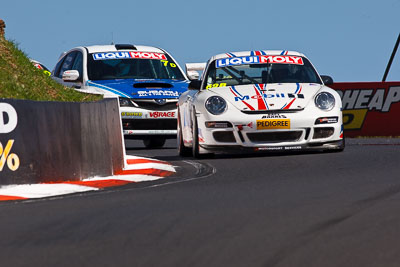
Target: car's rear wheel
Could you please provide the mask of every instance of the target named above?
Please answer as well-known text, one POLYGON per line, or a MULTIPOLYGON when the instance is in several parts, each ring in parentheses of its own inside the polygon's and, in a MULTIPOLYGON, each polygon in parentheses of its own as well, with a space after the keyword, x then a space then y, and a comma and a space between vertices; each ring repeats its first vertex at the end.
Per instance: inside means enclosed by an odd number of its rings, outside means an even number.
POLYGON ((144 138, 143 142, 146 148, 159 148, 163 147, 166 141, 166 139, 164 138, 156 137, 153 137, 145 139, 144 138))

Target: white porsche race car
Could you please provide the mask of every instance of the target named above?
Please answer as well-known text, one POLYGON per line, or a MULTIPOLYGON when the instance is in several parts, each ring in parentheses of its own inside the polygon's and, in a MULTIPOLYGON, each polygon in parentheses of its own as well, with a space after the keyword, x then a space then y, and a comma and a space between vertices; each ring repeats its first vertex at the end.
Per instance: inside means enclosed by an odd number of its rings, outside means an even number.
POLYGON ((178 148, 180 156, 186 156, 192 154, 195 158, 208 153, 239 150, 258 151, 287 151, 313 149, 342 151, 344 147, 341 99, 337 92, 325 85, 333 82, 331 77, 327 76, 320 77, 310 62, 303 54, 292 51, 246 51, 242 52, 220 54, 212 57, 207 64, 195 63, 186 65, 188 77, 192 76, 194 70, 199 70, 204 67, 201 80, 192 80, 189 86, 189 90, 181 95, 178 102, 178 148))

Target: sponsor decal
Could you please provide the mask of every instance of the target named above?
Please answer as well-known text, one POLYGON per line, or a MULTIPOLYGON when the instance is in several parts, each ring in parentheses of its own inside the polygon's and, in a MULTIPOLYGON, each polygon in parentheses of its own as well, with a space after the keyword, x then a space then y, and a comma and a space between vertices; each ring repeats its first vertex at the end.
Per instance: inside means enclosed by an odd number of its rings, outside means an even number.
POLYGON ((271 113, 271 114, 264 115, 263 114, 262 119, 268 119, 283 118, 288 118, 284 115, 283 115, 275 113, 271 113))
POLYGON ((228 85, 225 83, 215 83, 213 84, 208 84, 206 87, 206 89, 214 88, 219 87, 225 87, 228 85))
POLYGON ((291 98, 295 99, 299 98, 304 99, 304 95, 295 93, 294 94, 290 93, 285 94, 283 93, 269 94, 266 93, 262 94, 257 94, 252 96, 246 95, 238 96, 237 94, 234 99, 236 101, 243 101, 252 99, 256 99, 275 98, 291 98))
POLYGON ((99 60, 120 59, 131 59, 135 58, 144 59, 150 59, 167 60, 166 56, 162 53, 146 52, 106 52, 104 53, 94 53, 93 55, 93 59, 95 60, 99 60))
POLYGON ((163 61, 164 66, 169 66, 173 68, 176 68, 177 66, 175 63, 167 61, 168 60, 161 60, 162 63, 163 61))
POLYGON ((251 122, 247 124, 241 124, 235 125, 239 131, 242 131, 244 127, 249 127, 247 128, 253 129, 254 124, 255 123, 251 122))
POLYGON ((337 123, 338 121, 338 117, 334 116, 336 117, 324 117, 316 119, 315 123, 316 125, 319 124, 324 124, 337 123))
POLYGON ((277 146, 275 147, 259 147, 254 150, 259 151, 277 151, 294 150, 301 150, 302 148, 302 146, 277 146))
POLYGON ((175 113, 177 112, 174 111, 172 112, 149 112, 150 119, 151 118, 173 118, 175 117, 175 113))
POLYGON ((157 96, 166 96, 175 97, 179 97, 179 93, 178 91, 160 90, 147 90, 145 91, 138 91, 137 93, 139 97, 157 96))
POLYGON ((297 56, 291 56, 281 55, 271 56, 263 55, 261 56, 253 56, 235 57, 225 58, 216 60, 216 68, 239 65, 248 64, 265 64, 269 63, 288 64, 304 65, 302 58, 297 56))
POLYGON ((142 117, 143 113, 142 115, 142 112, 121 112, 121 116, 125 118, 135 118, 142 117))
MULTIPOLYGON (((7 103, 0 103, 0 133, 5 134, 12 132, 17 126, 18 122, 18 118, 17 113, 13 106, 7 103)), ((5 147, 0 141, 0 172, 2 172, 4 167, 7 165, 8 169, 12 171, 16 171, 20 165, 20 160, 17 154, 12 153, 12 148, 14 144, 15 140, 11 139, 5 143, 5 147)))
POLYGON ((258 120, 256 121, 257 125, 257 130, 272 129, 290 129, 290 119, 267 119, 263 120, 258 120))

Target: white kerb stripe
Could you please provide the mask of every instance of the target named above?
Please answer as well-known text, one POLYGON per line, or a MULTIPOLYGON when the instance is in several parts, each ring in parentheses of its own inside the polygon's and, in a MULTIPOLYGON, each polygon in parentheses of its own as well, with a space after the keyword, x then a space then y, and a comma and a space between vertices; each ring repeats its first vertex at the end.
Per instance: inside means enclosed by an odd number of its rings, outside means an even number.
POLYGON ((0 188, 0 195, 16 196, 20 197, 29 198, 38 198, 54 196, 73 193, 83 192, 97 190, 99 188, 70 184, 65 184, 59 183, 61 184, 37 184, 17 185, 5 186, 0 188))

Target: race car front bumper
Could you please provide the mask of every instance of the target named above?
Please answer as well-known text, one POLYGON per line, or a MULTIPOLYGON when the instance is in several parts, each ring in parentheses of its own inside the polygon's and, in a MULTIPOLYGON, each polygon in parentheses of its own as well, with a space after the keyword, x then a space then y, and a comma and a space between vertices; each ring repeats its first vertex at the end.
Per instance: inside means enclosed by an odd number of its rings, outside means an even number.
POLYGON ((176 109, 170 110, 161 111, 157 110, 148 110, 136 108, 126 107, 120 107, 121 114, 123 133, 126 138, 133 139, 142 139, 151 136, 157 136, 165 138, 176 138, 177 130, 177 114, 176 109))
MULTIPOLYGON (((284 113, 283 122, 290 120, 290 126, 285 129, 263 129, 257 125, 260 121, 263 122, 270 120, 258 115, 251 115, 242 119, 238 116, 229 118, 225 117, 214 121, 215 117, 205 116, 202 114, 197 114, 197 118, 199 127, 199 143, 203 153, 210 151, 234 151, 234 150, 259 152, 266 151, 273 151, 277 152, 281 151, 316 150, 343 150, 344 146, 342 117, 341 113, 330 112, 321 115, 325 120, 321 123, 317 122, 319 116, 306 116, 300 112, 284 113), (329 118, 336 118, 331 120, 329 118)), ((273 121, 277 119, 270 119, 273 121)))

